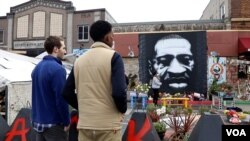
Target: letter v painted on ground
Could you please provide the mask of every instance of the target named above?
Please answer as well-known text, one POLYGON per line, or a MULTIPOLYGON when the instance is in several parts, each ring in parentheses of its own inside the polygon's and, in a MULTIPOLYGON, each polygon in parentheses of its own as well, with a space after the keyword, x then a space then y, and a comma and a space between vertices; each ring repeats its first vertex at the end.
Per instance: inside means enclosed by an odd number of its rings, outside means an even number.
POLYGON ((147 116, 146 117, 146 118, 141 129, 137 132, 139 133, 135 133, 135 126, 136 124, 134 120, 132 119, 129 121, 128 126, 128 132, 127 136, 128 135, 127 137, 128 141, 142 141, 143 136, 151 129, 150 122, 147 116))

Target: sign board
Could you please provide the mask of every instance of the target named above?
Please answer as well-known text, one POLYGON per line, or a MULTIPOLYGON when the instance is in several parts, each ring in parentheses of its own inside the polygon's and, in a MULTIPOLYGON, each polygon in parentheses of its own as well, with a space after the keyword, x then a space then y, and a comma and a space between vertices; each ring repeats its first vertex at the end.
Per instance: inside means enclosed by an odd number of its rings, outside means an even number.
POLYGON ((75 56, 80 56, 81 55, 88 50, 90 49, 73 49, 73 54, 77 55, 75 56))
POLYGON ((217 83, 219 84, 225 82, 226 82, 226 57, 209 57, 208 60, 208 84, 211 84, 213 80, 213 79, 217 79, 217 83))
POLYGON ((37 40, 33 41, 14 41, 14 49, 31 49, 44 48, 44 42, 46 41, 42 40, 37 40))

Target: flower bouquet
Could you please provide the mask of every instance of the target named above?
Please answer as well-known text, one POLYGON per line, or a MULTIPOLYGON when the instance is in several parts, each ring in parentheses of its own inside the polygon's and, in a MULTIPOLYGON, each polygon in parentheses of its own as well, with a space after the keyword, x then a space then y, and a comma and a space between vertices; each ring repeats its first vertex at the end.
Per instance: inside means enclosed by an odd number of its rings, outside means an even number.
POLYGON ((226 114, 227 118, 230 123, 237 124, 241 123, 240 117, 238 113, 234 110, 224 110, 224 114, 226 114))
POLYGON ((138 83, 135 88, 135 91, 138 93, 142 93, 147 94, 149 90, 151 87, 146 83, 138 83))

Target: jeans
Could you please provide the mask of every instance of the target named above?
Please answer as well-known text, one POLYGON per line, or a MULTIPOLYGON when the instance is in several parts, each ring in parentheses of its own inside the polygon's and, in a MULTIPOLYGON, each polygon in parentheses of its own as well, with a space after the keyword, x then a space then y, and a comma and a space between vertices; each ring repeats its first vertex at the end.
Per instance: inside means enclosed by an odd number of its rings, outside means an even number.
POLYGON ((57 126, 54 126, 45 130, 44 132, 36 132, 36 141, 68 141, 68 133, 64 131, 64 126, 59 125, 55 125, 57 126))

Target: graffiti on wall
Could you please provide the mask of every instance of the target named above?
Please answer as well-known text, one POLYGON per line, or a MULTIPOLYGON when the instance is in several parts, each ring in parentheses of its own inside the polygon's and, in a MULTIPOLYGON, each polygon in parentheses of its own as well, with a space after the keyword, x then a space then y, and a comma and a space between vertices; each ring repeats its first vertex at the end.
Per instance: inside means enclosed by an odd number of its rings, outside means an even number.
POLYGON ((207 88, 207 81, 203 81, 207 79, 207 56, 206 35, 206 31, 200 31, 198 32, 185 32, 163 33, 151 33, 139 34, 139 74, 140 80, 144 83, 148 83, 152 78, 152 73, 158 73, 160 77, 162 84, 159 91, 166 92, 172 94, 180 92, 196 92, 206 94, 207 88))
POLYGON ((11 124, 17 115, 21 108, 30 108, 31 106, 31 83, 29 82, 23 82, 22 84, 20 83, 12 83, 9 85, 8 85, 7 106, 7 110, 8 124, 11 124))
POLYGON ((226 57, 208 57, 208 84, 211 84, 214 79, 216 79, 218 84, 225 82, 226 82, 226 73, 227 75, 226 68, 226 57))

